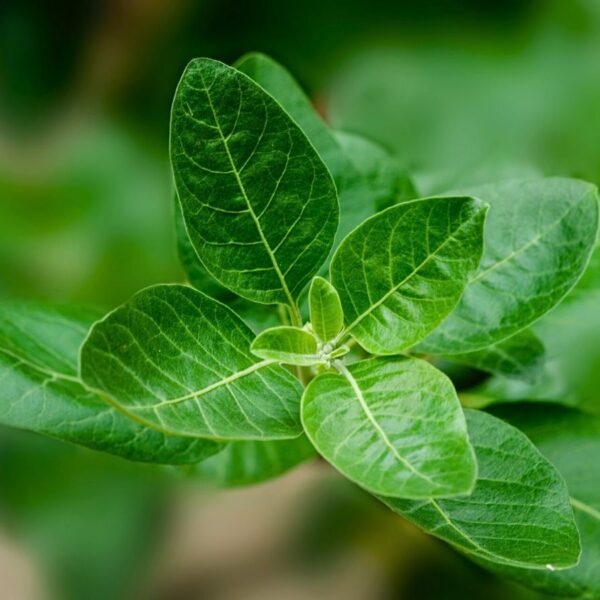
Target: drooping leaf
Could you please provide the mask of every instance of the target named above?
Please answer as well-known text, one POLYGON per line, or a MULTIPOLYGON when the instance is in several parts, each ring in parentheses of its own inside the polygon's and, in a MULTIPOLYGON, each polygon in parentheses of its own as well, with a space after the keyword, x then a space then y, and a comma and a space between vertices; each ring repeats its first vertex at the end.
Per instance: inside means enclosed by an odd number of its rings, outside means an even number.
POLYGON ((316 377, 306 388, 302 403, 302 420, 307 435, 319 452, 348 478, 374 493, 413 498, 456 495, 469 492, 475 482, 476 465, 473 451, 469 443, 463 414, 453 386, 447 377, 424 360, 394 357, 373 359, 340 367, 341 373, 325 373, 316 377))
POLYGON ((220 450, 221 446, 213 442, 166 435, 141 425, 118 412, 98 395, 85 388, 77 376, 77 356, 80 346, 97 314, 86 309, 57 307, 29 304, 4 303, 0 309, 0 422, 4 425, 33 431, 55 438, 138 461, 171 464, 182 464, 196 462, 220 450))
POLYGON ((276 100, 243 73, 212 59, 195 59, 187 66, 176 91, 171 118, 171 156, 176 186, 189 237, 204 266, 220 283, 242 296, 261 303, 292 303, 307 282, 328 256, 338 224, 338 202, 334 183, 326 167, 305 135, 276 100))
POLYGON ((338 191, 341 211, 340 222, 335 243, 336 247, 348 233, 366 219, 382 209, 408 197, 416 197, 413 184, 407 174, 382 148, 361 136, 336 132, 327 125, 313 107, 309 99, 299 85, 284 67, 269 57, 259 53, 251 53, 242 57, 234 66, 250 77, 274 97, 300 126, 314 146, 332 174, 338 191))
POLYGON ((309 292, 310 322, 316 334, 322 342, 327 342, 332 340, 342 330, 344 318, 339 296, 334 287, 326 279, 316 276, 313 280, 309 292))
POLYGON ((538 569, 562 569, 577 565, 580 553, 579 537, 569 500, 569 494, 564 481, 556 469, 544 458, 522 432, 497 418, 480 411, 465 410, 470 437, 477 456, 479 472, 474 491, 468 496, 441 500, 433 499, 418 502, 391 498, 381 498, 389 507, 430 533, 448 542, 466 554, 495 563, 538 569))
POLYGON ((510 338, 481 350, 467 353, 443 356, 449 360, 470 366, 484 371, 514 379, 522 379, 526 381, 535 381, 543 369, 545 353, 544 346, 540 339, 530 330, 523 330, 510 338))
POLYGON ((317 353, 317 340, 310 332, 298 327, 280 326, 268 329, 260 333, 252 343, 251 350, 256 356, 265 359, 293 365, 308 366, 318 363, 320 359, 317 353))
POLYGON ((222 439, 278 439, 294 437, 300 433, 299 406, 301 387, 298 381, 284 369, 268 360, 260 361, 249 351, 254 336, 251 331, 231 309, 191 288, 178 285, 160 285, 145 289, 93 326, 81 349, 80 373, 84 381, 91 387, 103 391, 121 410, 166 433, 222 439))
POLYGON ((555 178, 530 180, 517 180, 486 185, 468 191, 491 205, 489 217, 486 223, 484 252, 479 270, 471 279, 457 308, 448 319, 419 346, 422 351, 436 353, 451 353, 476 351, 508 338, 531 324, 557 304, 572 288, 584 272, 595 244, 598 230, 598 196, 596 187, 583 181, 555 178))
POLYGON ((447 197, 422 199, 403 203, 392 207, 368 220, 352 232, 342 243, 334 255, 331 266, 331 279, 340 296, 346 322, 347 329, 367 351, 377 354, 393 354, 413 345, 438 326, 457 304, 468 280, 477 267, 482 249, 482 233, 487 207, 470 197, 447 197))
POLYGON ((600 461, 593 459, 600 455, 600 418, 558 406, 521 404, 514 407, 503 407, 497 410, 498 414, 526 433, 543 455, 556 466, 567 483, 576 520, 581 537, 582 555, 579 564, 574 568, 556 572, 521 569, 491 565, 487 566, 526 585, 551 594, 573 598, 600 598, 600 461))
POLYGON ((270 479, 282 474, 315 456, 316 451, 304 435, 295 439, 275 441, 241 441, 228 443, 225 450, 216 455, 193 466, 185 467, 186 472, 203 480, 210 482, 219 487, 235 487, 251 485, 270 479))

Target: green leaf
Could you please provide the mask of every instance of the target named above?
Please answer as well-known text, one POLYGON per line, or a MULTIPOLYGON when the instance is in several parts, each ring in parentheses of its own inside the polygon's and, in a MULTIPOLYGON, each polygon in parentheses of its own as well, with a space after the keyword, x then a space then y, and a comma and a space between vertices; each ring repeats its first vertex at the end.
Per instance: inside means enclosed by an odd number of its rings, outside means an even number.
POLYGON ((33 304, 4 303, 0 311, 0 424, 27 430, 138 461, 171 464, 184 464, 198 461, 220 450, 221 446, 213 442, 165 435, 152 429, 144 427, 116 411, 98 395, 85 388, 77 376, 77 356, 80 345, 97 315, 89 310, 74 307, 63 308, 33 304))
POLYGON ((386 152, 376 144, 357 135, 334 132, 321 118, 300 86, 284 67, 269 57, 259 53, 251 53, 242 57, 234 66, 244 72, 274 97, 300 126, 316 149, 332 175, 338 191, 341 210, 339 228, 337 233, 335 247, 353 229, 366 219, 382 209, 408 197, 416 197, 413 184, 406 174, 386 152))
POLYGON ((316 276, 313 280, 309 292, 310 322, 315 332, 321 341, 327 342, 333 339, 342 330, 344 318, 339 296, 334 287, 326 279, 316 276))
POLYGON ((533 382, 539 377, 544 365, 545 350, 542 341, 530 330, 526 329, 503 341, 481 350, 468 353, 451 355, 443 355, 446 359, 473 367, 494 374, 533 382))
POLYGON ((468 555, 495 563, 539 569, 563 569, 577 564, 580 553, 579 535, 575 523, 565 482, 557 471, 538 451, 524 434, 508 424, 488 414, 479 411, 465 410, 470 439, 475 449, 479 470, 477 482, 473 493, 467 497, 417 502, 390 498, 381 498, 389 507, 430 533, 448 542, 468 555))
POLYGON ((307 435, 319 452, 348 478, 372 492, 400 497, 420 498, 468 493, 475 483, 476 465, 473 451, 469 443, 463 414, 453 386, 447 377, 424 360, 394 357, 373 359, 352 364, 347 368, 338 363, 339 373, 325 373, 316 377, 306 388, 302 403, 302 420, 307 435))
POLYGON ((577 524, 581 535, 582 555, 579 564, 574 568, 557 572, 546 572, 487 565, 502 574, 541 591, 571 598, 600 598, 600 461, 591 458, 600 456, 600 418, 557 406, 520 404, 521 405, 500 410, 498 414, 524 431, 544 456, 556 466, 567 482, 577 524))
POLYGON ((316 452, 304 434, 296 439, 276 441, 246 441, 232 442, 227 445, 224 451, 196 465, 185 468, 186 472, 201 479, 225 488, 252 485, 278 476, 315 456, 316 452))
POLYGON ((331 266, 331 279, 340 296, 347 324, 346 333, 350 332, 367 351, 376 354, 395 354, 415 344, 441 323, 458 303, 468 279, 477 267, 482 249, 482 233, 487 207, 472 198, 464 197, 417 199, 394 206, 371 218, 354 230, 342 243, 335 254, 331 266))
POLYGON ((313 365, 321 361, 318 355, 317 340, 310 332, 300 328, 287 326, 281 326, 268 329, 260 333, 252 343, 251 350, 258 357, 292 365, 307 366, 313 365))
POLYGON ((555 178, 531 180, 516 180, 487 185, 471 189, 469 193, 489 203, 491 207, 485 230, 484 252, 479 271, 472 278, 457 308, 441 327, 418 347, 424 352, 443 353, 469 352, 478 350, 508 338, 531 324, 557 304, 572 288, 584 272, 595 244, 598 230, 598 196, 596 187, 583 181, 555 178))
POLYGON ((93 326, 81 349, 80 371, 82 378, 89 386, 105 393, 116 406, 137 420, 170 434, 206 437, 217 439, 278 439, 294 437, 300 433, 299 405, 301 390, 299 382, 283 368, 267 360, 257 362, 249 348, 254 337, 251 331, 231 309, 191 288, 178 285, 160 285, 143 290, 93 326))
POLYGON ((276 100, 248 77, 235 69, 210 59, 195 59, 187 66, 176 91, 171 118, 171 158, 177 191, 186 225, 192 244, 205 267, 219 282, 245 298, 263 303, 293 303, 306 283, 326 259, 334 240, 339 210, 335 185, 326 167, 305 135, 276 100))

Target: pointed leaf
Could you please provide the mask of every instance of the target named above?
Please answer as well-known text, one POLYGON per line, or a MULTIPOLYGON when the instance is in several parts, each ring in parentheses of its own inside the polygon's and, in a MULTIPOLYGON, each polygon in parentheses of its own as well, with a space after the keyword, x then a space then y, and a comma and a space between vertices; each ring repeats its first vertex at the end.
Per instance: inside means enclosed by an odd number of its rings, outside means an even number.
POLYGON ((145 289, 93 326, 81 350, 80 373, 87 385, 106 393, 119 408, 136 418, 166 433, 222 439, 279 439, 297 436, 301 432, 299 417, 300 384, 289 372, 269 361, 258 362, 249 349, 254 336, 250 330, 231 309, 191 288, 177 285, 161 285, 145 289))
POLYGON ((472 278, 457 308, 441 327, 419 346, 420 351, 435 353, 450 353, 475 351, 496 343, 513 335, 531 324, 561 301, 576 283, 585 270, 596 241, 598 226, 598 196, 596 187, 583 181, 555 178, 531 180, 516 180, 487 185, 472 189, 468 192, 491 205, 489 217, 486 223, 484 252, 479 271, 472 278))
POLYGON ((498 414, 525 432, 544 456, 556 466, 567 482, 577 524, 581 535, 582 555, 579 564, 574 568, 557 572, 522 569, 486 564, 489 568, 528 586, 547 593, 573 598, 600 598, 600 462, 589 458, 600 456, 600 418, 557 406, 522 405, 501 409, 498 414))
POLYGON ((477 455, 479 473, 474 492, 467 497, 438 500, 431 499, 419 502, 390 498, 381 498, 389 507, 430 533, 448 542, 467 554, 496 563, 546 570, 548 564, 556 570, 576 565, 580 552, 579 536, 575 523, 565 482, 558 472, 519 430, 488 414, 479 411, 465 410, 470 438, 477 455))
POLYGON ((2 304, 0 312, 0 424, 33 431, 55 438, 124 457, 131 460, 169 464, 183 464, 196 462, 220 450, 221 446, 211 441, 169 436, 141 425, 112 408, 102 397, 85 388, 77 376, 77 357, 80 345, 97 315, 91 311, 75 307, 63 308, 33 304, 2 304))
POLYGON ((295 439, 272 441, 246 441, 232 442, 227 445, 224 451, 194 466, 185 468, 186 472, 218 486, 226 488, 252 485, 278 476, 308 460, 316 455, 314 448, 304 435, 295 439))
POLYGON ((309 292, 310 322, 315 332, 321 341, 327 342, 333 339, 342 329, 344 317, 339 296, 334 287, 326 280, 318 276, 313 279, 309 292))
POLYGON ((171 119, 171 157, 177 191, 191 242, 206 268, 219 282, 244 297, 262 303, 291 303, 327 257, 337 228, 339 211, 335 185, 326 167, 302 131, 274 99, 244 74, 219 62, 207 59, 196 59, 188 65, 176 90, 171 119))
POLYGON ((402 203, 372 217, 352 232, 342 243, 334 255, 331 266, 331 280, 340 295, 348 330, 366 350, 375 354, 393 354, 413 345, 441 323, 458 302, 468 279, 477 267, 482 247, 482 231, 487 207, 474 199, 465 197, 423 199, 402 203))
POLYGON ((301 328, 285 326, 279 326, 262 331, 253 342, 250 350, 258 357, 292 365, 309 366, 318 363, 320 359, 317 353, 317 340, 311 333, 301 328))
POLYGON ((464 417, 453 386, 446 376, 426 362, 416 359, 390 358, 369 360, 341 367, 341 373, 327 373, 319 375, 306 388, 302 403, 302 420, 307 435, 319 452, 348 478, 374 493, 416 498, 468 493, 474 484, 476 473, 474 454, 468 440, 464 417))

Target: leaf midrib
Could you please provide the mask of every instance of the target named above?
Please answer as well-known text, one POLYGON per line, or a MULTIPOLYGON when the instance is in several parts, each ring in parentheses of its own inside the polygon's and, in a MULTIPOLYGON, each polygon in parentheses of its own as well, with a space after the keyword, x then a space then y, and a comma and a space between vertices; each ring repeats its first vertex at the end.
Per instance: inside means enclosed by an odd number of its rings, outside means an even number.
MULTIPOLYGON (((275 256, 262 229, 260 222, 251 204, 240 175, 232 156, 227 140, 223 132, 214 107, 209 89, 206 85, 203 73, 199 69, 199 74, 206 94, 211 112, 220 138, 229 160, 230 165, 250 214, 256 227, 262 242, 268 254, 287 300, 291 308, 295 306, 295 302, 275 256)), ((265 121, 269 117, 265 112, 265 121)))

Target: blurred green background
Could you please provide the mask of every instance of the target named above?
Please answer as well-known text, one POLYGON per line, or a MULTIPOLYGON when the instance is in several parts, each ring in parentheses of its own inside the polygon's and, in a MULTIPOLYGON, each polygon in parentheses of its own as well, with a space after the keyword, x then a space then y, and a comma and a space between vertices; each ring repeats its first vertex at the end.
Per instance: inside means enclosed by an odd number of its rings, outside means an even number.
MULTIPOLYGON (((423 195, 460 183, 535 173, 575 176, 600 182, 600 3, 596 0, 460 0, 405 1, 363 0, 308 0, 298 3, 257 0, 249 4, 227 0, 106 0, 102 2, 6 0, 0 4, 0 297, 86 303, 108 310, 146 284, 183 280, 175 249, 167 145, 170 101, 180 74, 190 57, 208 56, 230 62, 251 49, 266 52, 288 67, 308 91, 321 113, 336 127, 363 133, 383 143, 410 169, 423 195)), ((162 470, 137 466, 24 433, 4 430, 0 432, 0 599, 286 599, 513 599, 538 597, 494 578, 392 516, 321 464, 307 465, 277 481, 247 490, 219 492, 180 480, 162 470)), ((597 372, 600 351, 590 358, 590 369, 597 372)))

